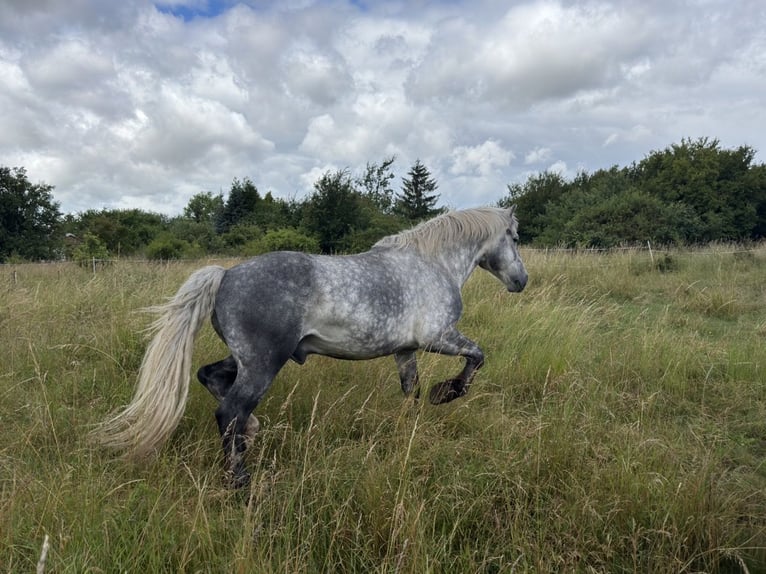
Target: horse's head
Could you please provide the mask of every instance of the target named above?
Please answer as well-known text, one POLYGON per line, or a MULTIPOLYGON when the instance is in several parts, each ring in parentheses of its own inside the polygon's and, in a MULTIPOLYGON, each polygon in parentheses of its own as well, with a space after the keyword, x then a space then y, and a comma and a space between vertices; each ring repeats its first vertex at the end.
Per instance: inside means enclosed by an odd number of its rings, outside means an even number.
POLYGON ((512 292, 520 292, 526 287, 528 275, 518 251, 518 236, 517 227, 518 223, 514 215, 516 207, 514 203, 507 211, 507 227, 501 229, 491 238, 486 242, 484 251, 479 262, 479 266, 493 274, 512 292))

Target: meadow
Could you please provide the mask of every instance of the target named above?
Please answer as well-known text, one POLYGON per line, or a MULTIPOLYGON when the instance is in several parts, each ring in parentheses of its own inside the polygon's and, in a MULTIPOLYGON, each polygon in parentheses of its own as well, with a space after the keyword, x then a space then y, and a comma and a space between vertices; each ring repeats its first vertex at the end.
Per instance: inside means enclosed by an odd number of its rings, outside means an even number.
MULTIPOLYGON (((488 360, 465 398, 440 407, 402 397, 392 358, 353 363, 312 356, 304 366, 290 364, 281 372, 257 412, 263 428, 247 458, 254 479, 248 491, 231 492, 224 486, 213 398, 194 382, 185 418, 160 455, 143 463, 127 463, 88 441, 90 428, 130 399, 146 341, 141 331, 150 319, 137 310, 168 297, 202 261, 167 264, 121 261, 94 271, 71 264, 0 266, 0 572, 31 572, 37 569, 46 535, 50 546, 38 572, 424 573, 579 572, 765 572, 766 563, 766 245, 744 248, 725 245, 666 252, 627 250, 606 253, 521 250, 531 279, 524 293, 509 295, 491 275, 478 270, 464 288, 465 313, 460 328, 483 347, 488 360)), ((460 370, 461 360, 424 354, 420 358, 423 390, 460 370)), ((194 367, 222 358, 226 350, 207 325, 195 346, 194 367)))

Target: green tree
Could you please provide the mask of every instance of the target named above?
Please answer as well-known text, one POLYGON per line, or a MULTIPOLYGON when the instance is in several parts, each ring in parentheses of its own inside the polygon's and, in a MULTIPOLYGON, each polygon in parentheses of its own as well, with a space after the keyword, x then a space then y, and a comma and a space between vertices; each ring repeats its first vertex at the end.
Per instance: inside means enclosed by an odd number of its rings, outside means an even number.
POLYGON ((168 232, 180 239, 185 241, 194 247, 194 249, 202 253, 216 253, 221 252, 224 245, 222 236, 216 233, 212 222, 200 223, 185 217, 176 217, 169 221, 166 228, 168 232))
POLYGON ((319 240, 321 251, 327 253, 332 253, 344 250, 344 238, 355 229, 360 229, 365 226, 364 213, 360 206, 359 193, 355 191, 353 184, 347 170, 340 170, 333 172, 326 172, 314 185, 314 191, 307 201, 304 207, 304 227, 319 240))
POLYGON ((753 170, 754 150, 747 146, 727 150, 721 148, 718 139, 700 138, 696 140, 686 139, 663 150, 653 152, 643 160, 629 169, 630 175, 641 188, 658 197, 667 203, 680 202, 690 207, 698 216, 700 223, 693 240, 699 242, 753 238, 757 236, 759 227, 759 210, 764 200, 764 182, 753 181, 753 170))
POLYGON ((591 174, 582 171, 572 182, 563 182, 561 191, 546 203, 544 213, 540 216, 541 230, 536 239, 539 244, 589 247, 611 247, 622 244, 643 243, 648 240, 664 244, 686 242, 699 223, 694 211, 683 203, 664 201, 641 188, 630 176, 629 171, 615 167, 607 170, 599 170, 591 174))
POLYGON ((756 224, 753 229, 750 237, 757 240, 766 238, 766 165, 761 164, 752 167, 749 171, 744 183, 745 187, 750 191, 751 196, 756 212, 756 224))
MULTIPOLYGON (((508 185, 508 195, 497 203, 501 207, 509 207, 513 204, 517 204, 517 213, 521 223, 519 227, 519 238, 522 243, 532 243, 544 230, 546 226, 546 208, 551 203, 556 203, 570 186, 560 173, 546 171, 529 177, 524 184, 515 183, 508 185)), ((584 174, 579 178, 586 178, 584 174)))
POLYGON ((222 194, 215 195, 210 191, 198 193, 191 197, 183 212, 183 216, 197 223, 206 223, 213 224, 216 218, 223 210, 224 206, 224 202, 222 194))
POLYGON ((766 236, 766 167, 753 164, 755 152, 746 146, 728 150, 721 148, 718 141, 702 138, 697 140, 684 140, 661 151, 653 152, 640 162, 625 168, 614 167, 591 174, 581 173, 570 183, 557 174, 545 173, 530 177, 525 184, 509 186, 509 195, 500 201, 501 205, 518 204, 521 240, 550 245, 560 243, 588 246, 604 246, 650 240, 665 243, 695 243, 726 240, 757 239, 766 236))
POLYGON ((427 168, 418 159, 407 174, 408 178, 403 178, 402 193, 398 195, 395 208, 397 213, 410 222, 417 222, 438 215, 442 210, 436 207, 440 195, 435 192, 438 186, 427 168))
POLYGON ((258 204, 254 217, 254 221, 257 226, 265 230, 279 229, 293 226, 289 203, 279 198, 275 198, 269 190, 258 204))
POLYGON ((248 177, 241 181, 235 178, 233 181, 229 194, 216 224, 216 228, 219 233, 224 233, 228 231, 236 225, 251 224, 255 224, 255 215, 258 205, 261 201, 261 197, 256 187, 248 177))
POLYGON ((57 250, 61 245, 59 235, 61 223, 61 215, 58 202, 53 201, 52 194, 53 186, 42 183, 33 184, 28 180, 25 168, 16 168, 0 167, 0 262, 6 261, 10 255, 30 260, 52 259, 57 256, 57 250))
POLYGON ((656 244, 671 244, 687 242, 686 233, 697 226, 696 214, 687 206, 678 202, 669 204, 635 187, 614 189, 602 188, 586 191, 575 189, 556 205, 550 205, 546 215, 550 221, 539 237, 540 243, 548 245, 563 245, 571 247, 612 247, 623 244, 643 244, 648 240, 656 244))
POLYGON ((355 183, 359 192, 365 197, 381 212, 385 214, 392 213, 394 205, 394 191, 392 186, 392 182, 395 177, 391 169, 395 160, 395 156, 391 156, 386 158, 379 164, 368 162, 362 174, 356 178, 355 183))
POLYGON ((141 251, 159 234, 166 231, 167 219, 162 215, 137 209, 120 210, 108 209, 101 210, 89 210, 78 215, 75 221, 68 221, 68 230, 81 237, 87 232, 94 234, 105 244, 110 253, 118 256, 123 255, 131 255, 141 251))

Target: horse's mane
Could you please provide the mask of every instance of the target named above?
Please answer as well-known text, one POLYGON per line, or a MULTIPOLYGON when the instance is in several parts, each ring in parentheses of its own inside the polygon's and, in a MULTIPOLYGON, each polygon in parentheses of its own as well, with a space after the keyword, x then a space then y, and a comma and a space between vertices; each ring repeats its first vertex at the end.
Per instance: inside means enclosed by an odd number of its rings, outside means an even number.
MULTIPOLYGON (((509 225, 508 209, 494 207, 477 208, 448 212, 429 220, 423 222, 412 228, 393 235, 387 236, 378 241, 373 247, 381 247, 398 249, 413 248, 421 252, 429 254, 433 253, 441 246, 460 240, 471 240, 480 242, 499 233, 503 233, 509 225)), ((515 215, 512 220, 514 227, 517 223, 515 215)))

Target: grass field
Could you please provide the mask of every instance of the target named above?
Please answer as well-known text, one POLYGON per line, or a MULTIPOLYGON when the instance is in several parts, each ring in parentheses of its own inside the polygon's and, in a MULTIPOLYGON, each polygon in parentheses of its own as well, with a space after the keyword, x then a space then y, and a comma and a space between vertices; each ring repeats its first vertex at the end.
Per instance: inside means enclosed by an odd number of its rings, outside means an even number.
MULTIPOLYGON (((478 271, 464 289, 466 311, 460 328, 483 347, 488 359, 466 398, 438 407, 402 399, 393 359, 349 363, 314 356, 303 366, 287 365, 257 411, 263 428, 247 460, 254 480, 248 493, 224 489, 213 399, 195 382, 184 420, 159 457, 143 464, 129 464, 88 443, 88 428, 129 399, 146 342, 140 333, 148 318, 134 311, 171 295, 190 272, 206 262, 164 265, 124 261, 94 272, 71 265, 0 267, 0 571, 34 572, 47 535, 50 547, 43 567, 46 572, 233 572, 237 573, 392 572, 420 573, 579 572, 766 572, 766 246, 739 252, 728 246, 667 253, 624 251, 606 254, 525 251, 530 284, 522 294, 510 295, 488 274, 478 271)), ((421 379, 426 387, 459 371, 459 359, 422 355, 421 379)), ((224 357, 225 349, 206 325, 196 343, 195 366, 224 357)))

